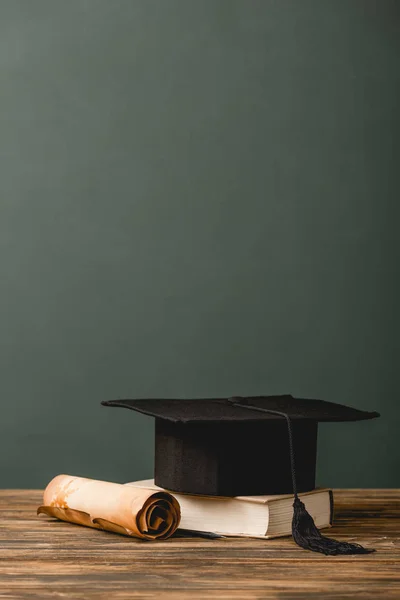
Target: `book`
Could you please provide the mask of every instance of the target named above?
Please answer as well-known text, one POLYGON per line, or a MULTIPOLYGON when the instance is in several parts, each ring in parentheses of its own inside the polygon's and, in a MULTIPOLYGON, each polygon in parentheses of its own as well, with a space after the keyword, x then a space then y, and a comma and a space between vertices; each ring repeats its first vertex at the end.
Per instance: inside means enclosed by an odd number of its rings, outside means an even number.
MULTIPOLYGON (((291 527, 293 512, 293 495, 246 496, 230 497, 201 496, 167 491, 178 500, 181 510, 181 518, 180 529, 201 532, 217 534, 223 536, 269 538, 291 535, 291 527)), ((313 518, 316 525, 319 529, 330 527, 332 523, 333 513, 333 499, 332 490, 323 488, 299 494, 300 498, 313 518)), ((150 479, 124 484, 154 491, 166 491, 154 484, 154 480, 150 479)))

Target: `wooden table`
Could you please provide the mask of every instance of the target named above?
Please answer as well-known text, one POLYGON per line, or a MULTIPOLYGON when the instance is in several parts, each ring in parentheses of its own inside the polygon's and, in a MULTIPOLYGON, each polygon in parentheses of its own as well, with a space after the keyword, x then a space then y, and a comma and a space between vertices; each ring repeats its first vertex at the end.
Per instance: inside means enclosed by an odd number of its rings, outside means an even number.
POLYGON ((117 535, 56 521, 43 516, 37 518, 35 510, 41 499, 40 491, 20 490, 2 490, 0 496, 0 599, 30 598, 115 599, 208 599, 321 598, 400 598, 400 490, 337 490, 334 495, 336 504, 334 527, 328 533, 338 539, 358 542, 378 550, 373 555, 329 557, 299 549, 289 537, 272 540, 238 539, 207 540, 198 538, 175 538, 162 542, 143 542, 117 535))

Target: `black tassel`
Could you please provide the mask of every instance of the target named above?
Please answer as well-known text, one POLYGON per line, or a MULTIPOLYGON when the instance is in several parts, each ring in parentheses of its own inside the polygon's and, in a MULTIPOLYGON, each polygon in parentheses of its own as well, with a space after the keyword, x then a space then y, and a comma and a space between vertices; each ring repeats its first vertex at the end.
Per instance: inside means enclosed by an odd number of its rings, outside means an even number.
POLYGON ((367 549, 356 543, 340 542, 322 535, 316 526, 312 517, 307 511, 303 502, 296 496, 293 505, 294 510, 292 524, 292 533, 294 541, 301 547, 316 552, 320 552, 326 555, 339 555, 366 554, 376 551, 367 549))

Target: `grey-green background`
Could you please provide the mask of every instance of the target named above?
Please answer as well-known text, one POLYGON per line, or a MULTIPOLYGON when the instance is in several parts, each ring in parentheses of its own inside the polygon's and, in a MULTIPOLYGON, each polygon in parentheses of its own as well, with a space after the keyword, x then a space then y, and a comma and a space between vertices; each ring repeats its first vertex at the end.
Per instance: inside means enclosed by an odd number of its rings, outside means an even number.
POLYGON ((282 393, 321 398, 383 413, 381 419, 365 423, 323 425, 320 429, 318 483, 325 486, 399 486, 398 351, 399 328, 398 257, 400 54, 400 4, 386 0, 0 0, 0 364, 1 418, 0 487, 43 487, 53 475, 63 472, 120 481, 152 476, 153 423, 150 417, 100 407, 100 400, 121 397, 193 397, 282 393))

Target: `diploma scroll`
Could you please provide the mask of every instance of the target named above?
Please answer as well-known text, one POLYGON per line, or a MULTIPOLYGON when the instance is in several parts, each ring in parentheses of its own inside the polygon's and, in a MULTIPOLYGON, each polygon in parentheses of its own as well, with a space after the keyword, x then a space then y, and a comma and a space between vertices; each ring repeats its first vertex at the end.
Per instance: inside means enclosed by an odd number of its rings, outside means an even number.
POLYGON ((49 483, 44 492, 43 505, 38 508, 37 513, 50 516, 73 523, 123 534, 146 540, 166 539, 174 533, 180 522, 180 507, 178 502, 170 493, 136 488, 120 484, 65 475, 58 475, 49 483))

